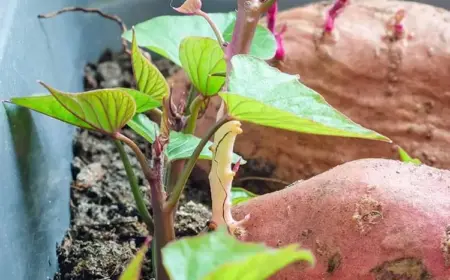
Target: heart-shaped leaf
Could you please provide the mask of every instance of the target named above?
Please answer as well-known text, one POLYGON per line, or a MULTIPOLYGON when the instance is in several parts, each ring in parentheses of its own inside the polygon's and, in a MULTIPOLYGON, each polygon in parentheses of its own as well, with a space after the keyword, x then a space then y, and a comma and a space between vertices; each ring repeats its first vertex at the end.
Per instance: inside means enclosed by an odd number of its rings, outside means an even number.
POLYGON ((136 113, 140 113, 149 111, 152 109, 157 108, 161 106, 161 102, 154 99, 150 96, 139 91, 133 89, 127 88, 115 88, 116 90, 118 89, 124 91, 130 95, 135 100, 136 106, 136 113))
MULTIPOLYGON (((216 40, 216 36, 208 23, 203 17, 196 15, 178 15, 176 16, 164 16, 156 17, 138 24, 134 27, 136 34, 136 39, 139 46, 144 47, 172 61, 177 65, 182 66, 179 57, 179 51, 180 45, 183 39, 190 36, 207 37, 216 40)), ((210 17, 221 31, 223 32, 228 25, 235 20, 235 11, 228 13, 209 13, 210 17)), ((132 31, 128 31, 123 34, 123 38, 131 42, 132 38, 132 31)))
POLYGON ((120 277, 119 280, 139 280, 141 275, 142 266, 145 258, 145 255, 149 248, 149 244, 151 240, 152 239, 148 238, 146 240, 139 250, 136 255, 128 265, 123 272, 120 277))
MULTIPOLYGON (((171 131, 169 135, 169 143, 165 151, 169 161, 171 161, 190 158, 201 140, 201 139, 191 134, 185 134, 181 132, 171 131)), ((159 127, 156 123, 152 121, 144 114, 138 114, 126 124, 135 131, 139 135, 146 139, 149 143, 153 143, 154 139, 159 135, 159 127)), ((213 155, 209 148, 213 143, 210 140, 200 154, 199 159, 212 160, 213 155)), ((241 165, 246 163, 238 154, 233 154, 233 163, 235 163, 241 158, 241 165)))
POLYGON ((320 94, 300 83, 297 76, 284 73, 275 68, 270 66, 264 61, 248 55, 237 55, 232 58, 233 71, 231 72, 229 84, 231 93, 219 93, 227 105, 228 112, 237 119, 261 125, 310 134, 351 137, 386 141, 391 142, 388 138, 376 132, 363 127, 357 124, 328 104, 320 94))
POLYGON ((127 124, 130 128, 134 130, 137 134, 141 136, 145 139, 150 143, 154 143, 153 142, 159 134, 159 128, 157 124, 149 119, 146 115, 142 114, 136 114, 127 124))
MULTIPOLYGON (((40 113, 78 127, 89 129, 94 129, 92 126, 77 117, 63 106, 61 104, 53 95, 47 95, 41 94, 37 95, 24 97, 17 97, 13 98, 7 102, 23 107, 27 108, 40 113)), ((145 112, 158 107, 162 104, 149 96, 132 89, 124 88, 116 88, 113 90, 123 90, 132 96, 137 104, 136 113, 145 112)))
POLYGON ((78 118, 98 130, 108 134, 114 134, 119 130, 134 116, 136 109, 136 104, 131 95, 124 91, 119 89, 104 89, 72 94, 59 91, 41 82, 57 100, 65 108, 78 118))
POLYGON ((181 42, 180 49, 180 60, 185 71, 196 88, 201 94, 208 96, 216 94, 221 88, 225 82, 225 77, 213 76, 213 74, 226 72, 226 63, 224 59, 224 53, 221 47, 217 41, 206 37, 187 37, 181 42))
MULTIPOLYGON (((196 15, 179 15, 177 16, 164 16, 156 17, 138 24, 134 27, 136 34, 136 39, 139 46, 144 47, 170 60, 179 66, 182 66, 179 56, 179 48, 183 39, 190 36, 197 37, 206 37, 216 40, 216 36, 208 23, 202 16, 196 15)), ((272 33, 265 27, 258 25, 256 32, 251 44, 250 54, 263 59, 268 59, 273 57, 276 49, 276 42, 272 33)), ((225 39, 230 42, 231 38, 231 33, 234 27, 236 16, 235 12, 227 13, 208 13, 208 15, 222 33, 225 39)), ((121 35, 127 40, 132 42, 132 31, 130 30, 121 35)))
MULTIPOLYGON (((251 45, 249 54, 256 57, 264 60, 268 60, 274 57, 275 53, 277 49, 277 43, 275 38, 273 34, 265 27, 259 24, 256 28, 254 37, 251 45)), ((235 26, 235 22, 232 22, 226 29, 223 34, 224 40, 231 43, 232 36, 235 26)))
POLYGON ((95 128, 90 125, 77 117, 61 105, 53 95, 34 95, 36 96, 20 97, 11 98, 8 102, 22 107, 27 108, 40 113, 61 121, 75 126, 91 130, 95 128))
POLYGON ((143 55, 138 46, 136 40, 135 32, 133 28, 132 32, 133 32, 132 48, 131 52, 132 64, 135 80, 136 79, 138 89, 142 92, 149 95, 156 100, 161 101, 164 97, 168 95, 169 91, 169 87, 166 80, 160 71, 143 55))
POLYGON ((225 279, 236 279, 255 280, 266 279, 282 268, 292 263, 302 261, 307 262, 311 265, 315 265, 315 259, 309 250, 299 250, 298 243, 280 248, 274 249, 258 243, 242 242, 231 236, 226 232, 225 228, 219 228, 217 231, 210 233, 193 237, 186 237, 168 244, 162 250, 163 264, 167 270, 169 275, 172 280, 184 280, 197 279, 202 280, 225 279))
POLYGON ((233 206, 244 202, 258 196, 258 195, 255 194, 243 188, 239 187, 233 187, 231 190, 232 204, 233 206))

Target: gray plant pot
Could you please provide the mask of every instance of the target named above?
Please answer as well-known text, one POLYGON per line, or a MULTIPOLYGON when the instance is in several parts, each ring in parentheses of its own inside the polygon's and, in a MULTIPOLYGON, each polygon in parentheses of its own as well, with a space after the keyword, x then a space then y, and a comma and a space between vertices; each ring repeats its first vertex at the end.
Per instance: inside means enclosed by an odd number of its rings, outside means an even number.
MULTIPOLYGON (((55 249, 69 225, 69 191, 71 179, 70 163, 72 156, 72 147, 73 127, 39 114, 10 105, 0 106, 0 279, 37 280, 52 278, 57 268, 55 249)), ((36 15, 57 10, 69 6, 78 6, 99 8, 106 12, 119 15, 129 26, 158 15, 174 13, 166 0, 70 0, 48 1, 2 0, 0 11, 0 99, 7 99, 14 96, 23 96, 46 92, 35 81, 39 79, 65 91, 82 91, 83 67, 87 61, 95 61, 106 46, 115 50, 120 50, 120 30, 116 24, 97 16, 78 13, 64 14, 52 19, 38 19, 36 15)), ((235 9, 235 0, 205 0, 204 10, 210 12, 223 12, 235 9)), ((282 0, 279 8, 284 9, 311 2, 303 0, 282 0)), ((424 2, 440 6, 450 6, 447 0, 423 1, 424 2)), ((182 1, 173 1, 174 6, 179 5, 182 1)))

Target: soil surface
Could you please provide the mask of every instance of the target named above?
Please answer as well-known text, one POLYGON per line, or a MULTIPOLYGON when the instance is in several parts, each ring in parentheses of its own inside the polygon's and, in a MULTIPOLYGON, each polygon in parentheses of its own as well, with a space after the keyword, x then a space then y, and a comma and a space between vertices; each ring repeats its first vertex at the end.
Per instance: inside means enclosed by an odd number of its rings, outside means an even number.
MULTIPOLYGON (((124 267, 133 257, 144 241, 148 233, 144 224, 139 217, 121 159, 113 141, 99 133, 78 129, 73 142, 73 149, 71 197, 71 225, 57 251, 60 271, 55 275, 54 280, 71 279, 118 279, 124 267)), ((210 208, 209 189, 207 185, 199 185, 190 181, 186 188, 177 212, 176 225, 177 237, 196 235, 204 228, 210 216, 210 208)), ((84 81, 86 90, 109 87, 134 87, 129 57, 124 54, 116 54, 106 51, 96 64, 87 64, 84 81)), ((146 193, 145 181, 136 159, 131 149, 125 147, 137 175, 142 192, 146 193)), ((154 61, 165 76, 171 75, 177 68, 166 60, 154 61)), ((137 142, 143 151, 148 150, 148 144, 129 129, 124 129, 123 133, 137 142)), ((147 255, 147 262, 143 269, 143 279, 152 279, 151 258, 151 250, 147 255)), ((149 200, 145 194, 146 201, 150 209, 149 200)))

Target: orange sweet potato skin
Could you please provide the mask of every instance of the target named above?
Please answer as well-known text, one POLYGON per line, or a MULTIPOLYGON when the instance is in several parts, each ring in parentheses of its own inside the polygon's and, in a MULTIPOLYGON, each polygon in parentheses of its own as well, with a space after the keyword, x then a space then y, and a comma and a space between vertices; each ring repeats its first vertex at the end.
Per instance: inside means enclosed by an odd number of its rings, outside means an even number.
MULTIPOLYGON (((286 23, 287 29, 283 39, 287 57, 282 61, 270 63, 284 72, 299 75, 302 82, 317 91, 334 107, 358 123, 387 136, 413 156, 418 157, 426 164, 440 168, 450 168, 450 123, 448 119, 450 113, 450 12, 424 4, 402 1, 372 0, 360 0, 351 2, 336 19, 333 35, 335 40, 321 40, 325 12, 330 8, 330 1, 312 4, 278 13, 277 30, 286 23), (387 34, 387 23, 399 9, 404 9, 406 13, 403 23, 407 37, 394 42, 383 39, 387 34)), ((237 138, 236 151, 246 159, 256 159, 274 164, 277 168, 272 176, 287 181, 292 181, 313 176, 345 162, 368 157, 397 159, 398 155, 395 144, 367 140, 299 134, 245 123, 243 127, 244 133, 237 138)), ((215 105, 198 123, 197 135, 203 135, 214 120, 215 105)), ((217 98, 211 104, 217 105, 217 98)), ((265 24, 265 18, 260 22, 265 24)))
POLYGON ((305 269, 304 264, 294 264, 283 269, 271 278, 272 280, 291 279, 317 280, 322 279, 338 280, 407 279, 450 279, 450 172, 423 165, 417 166, 393 160, 379 159, 364 159, 346 163, 305 181, 298 182, 283 190, 264 195, 237 206, 233 209, 234 217, 238 220, 247 214, 251 215, 243 241, 263 242, 272 247, 282 246, 293 243, 300 243, 301 247, 310 249, 315 255, 317 262, 315 267, 305 269))

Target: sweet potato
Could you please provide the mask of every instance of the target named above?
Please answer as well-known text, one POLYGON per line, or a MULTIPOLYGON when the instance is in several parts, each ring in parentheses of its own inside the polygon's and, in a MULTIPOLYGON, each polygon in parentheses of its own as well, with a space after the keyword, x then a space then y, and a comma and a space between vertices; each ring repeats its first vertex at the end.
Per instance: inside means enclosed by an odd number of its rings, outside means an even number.
POLYGON ((423 165, 417 166, 394 160, 378 159, 363 159, 346 163, 305 181, 295 183, 288 188, 258 197, 237 206, 233 210, 234 219, 242 219, 245 215, 250 214, 249 220, 245 226, 246 233, 242 240, 257 242, 264 242, 269 246, 274 247, 297 243, 313 252, 317 260, 315 268, 308 268, 303 264, 295 264, 285 268, 271 278, 273 280, 317 280, 321 279, 338 280, 425 279, 446 280, 450 279, 450 172, 423 165))
MULTIPOLYGON (((301 81, 321 94, 334 107, 355 121, 392 139, 394 144, 366 140, 308 135, 243 123, 243 134, 237 139, 236 151, 246 159, 257 159, 276 166, 273 176, 286 181, 308 178, 345 162, 368 157, 398 159, 396 143, 413 156, 418 158, 428 165, 440 168, 450 168, 450 152, 445 152, 450 146, 450 70, 450 12, 429 5, 403 1, 371 0, 348 1, 349 3, 336 18, 333 37, 321 39, 326 12, 331 6, 331 1, 317 3, 280 12, 277 21, 277 31, 286 23, 288 29, 284 34, 284 44, 286 55, 283 61, 271 61, 272 65, 287 73, 300 75, 301 81), (405 17, 401 23, 405 31, 404 38, 390 40, 385 37, 389 30, 387 24, 401 8, 405 10, 405 17)), ((214 119, 215 108, 209 110, 198 126, 197 134, 202 136, 214 119)))

